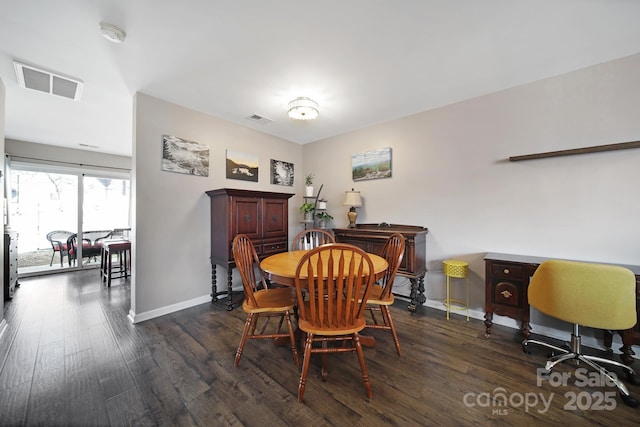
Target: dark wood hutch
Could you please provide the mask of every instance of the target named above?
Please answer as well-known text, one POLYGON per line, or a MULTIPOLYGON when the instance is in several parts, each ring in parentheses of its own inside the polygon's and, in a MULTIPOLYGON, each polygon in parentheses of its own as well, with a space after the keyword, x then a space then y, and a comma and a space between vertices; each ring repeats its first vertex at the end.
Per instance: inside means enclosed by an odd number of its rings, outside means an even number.
POLYGON ((252 241, 260 258, 288 250, 288 201, 294 194, 222 188, 205 192, 210 197, 211 209, 211 230, 212 302, 217 301, 219 295, 227 294, 227 310, 233 310, 232 287, 232 271, 235 266, 232 250, 232 242, 237 234, 246 234, 252 241), (217 264, 227 269, 227 290, 217 291, 217 281, 216 268, 217 264))
POLYGON ((381 223, 382 224, 358 224, 353 228, 334 228, 333 231, 337 242, 353 244, 368 252, 379 254, 389 236, 394 233, 401 233, 406 239, 405 253, 397 274, 409 278, 411 285, 410 303, 407 308, 414 313, 418 305, 422 305, 426 300, 424 282, 424 277, 427 271, 426 256, 426 236, 429 230, 423 226, 401 225, 381 223))

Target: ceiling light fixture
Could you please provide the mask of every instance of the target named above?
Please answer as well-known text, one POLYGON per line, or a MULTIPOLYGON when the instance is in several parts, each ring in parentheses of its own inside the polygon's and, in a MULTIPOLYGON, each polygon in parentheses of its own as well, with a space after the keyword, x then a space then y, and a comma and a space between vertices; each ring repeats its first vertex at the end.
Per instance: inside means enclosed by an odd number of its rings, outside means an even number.
POLYGON ((121 43, 125 41, 126 34, 123 30, 116 26, 102 21, 99 25, 100 29, 100 34, 108 40, 115 43, 121 43))
POLYGON ((289 102, 288 107, 288 114, 290 118, 298 120, 312 120, 317 118, 319 114, 318 103, 311 99, 306 97, 299 97, 289 102))

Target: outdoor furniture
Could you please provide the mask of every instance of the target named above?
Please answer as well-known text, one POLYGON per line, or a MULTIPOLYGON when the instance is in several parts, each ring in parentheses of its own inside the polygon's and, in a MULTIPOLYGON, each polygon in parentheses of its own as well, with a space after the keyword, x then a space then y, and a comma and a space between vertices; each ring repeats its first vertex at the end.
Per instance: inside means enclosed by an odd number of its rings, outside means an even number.
POLYGON ((131 242, 127 240, 122 240, 108 239, 102 241, 101 250, 101 276, 103 281, 109 288, 111 285, 111 280, 115 278, 127 278, 129 275, 131 242), (113 260, 113 255, 117 255, 118 263, 114 265, 113 260))
MULTIPOLYGON (((112 230, 102 230, 98 231, 87 231, 82 233, 82 258, 92 258, 96 259, 96 257, 101 255, 102 247, 102 241, 112 236, 112 230)), ((69 266, 72 266, 75 262, 77 258, 78 246, 78 236, 77 233, 70 236, 67 242, 69 266)))
POLYGON ((131 229, 132 228, 114 228, 111 237, 114 238, 123 238, 127 239, 130 237, 131 229))
POLYGON ((53 251, 52 256, 50 262, 51 267, 56 252, 58 252, 60 256, 60 266, 63 267, 63 258, 68 255, 68 248, 67 244, 68 240, 74 233, 69 231, 58 230, 49 232, 46 236, 47 240, 51 243, 53 251))

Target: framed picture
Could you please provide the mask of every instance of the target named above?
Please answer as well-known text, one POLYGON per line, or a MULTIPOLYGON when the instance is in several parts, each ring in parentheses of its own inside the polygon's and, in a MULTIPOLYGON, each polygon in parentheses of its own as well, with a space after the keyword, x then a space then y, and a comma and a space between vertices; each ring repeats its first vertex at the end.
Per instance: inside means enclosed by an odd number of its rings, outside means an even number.
POLYGON ((388 178, 392 176, 391 147, 384 148, 352 155, 352 175, 353 181, 369 180, 373 179, 388 178))
POLYGON ((258 182, 258 156, 252 155, 230 150, 227 149, 226 154, 227 155, 226 162, 226 178, 247 181, 258 182))
POLYGON ((277 160, 271 159, 270 182, 272 184, 288 186, 293 186, 294 182, 294 164, 288 162, 277 160))
POLYGON ((207 177, 209 169, 209 147, 205 145, 168 135, 162 135, 162 170, 172 172, 207 177))

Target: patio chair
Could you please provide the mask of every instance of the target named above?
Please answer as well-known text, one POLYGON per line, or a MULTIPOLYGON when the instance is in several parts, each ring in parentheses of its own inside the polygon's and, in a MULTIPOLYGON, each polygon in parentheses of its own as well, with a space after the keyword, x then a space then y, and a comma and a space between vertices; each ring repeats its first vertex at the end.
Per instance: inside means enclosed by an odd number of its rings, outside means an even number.
POLYGON ((50 262, 50 268, 52 264, 55 255, 58 251, 60 258, 60 266, 63 267, 63 262, 64 256, 68 256, 68 238, 76 233, 62 230, 50 231, 46 236, 47 240, 51 243, 53 251, 52 256, 50 262))
MULTIPOLYGON (((89 231, 83 232, 82 253, 82 258, 94 258, 94 260, 101 255, 102 249, 102 240, 110 238, 112 234, 112 230, 101 230, 99 231, 89 231)), ((74 233, 67 241, 69 264, 70 267, 77 259, 78 245, 78 236, 74 233)))

